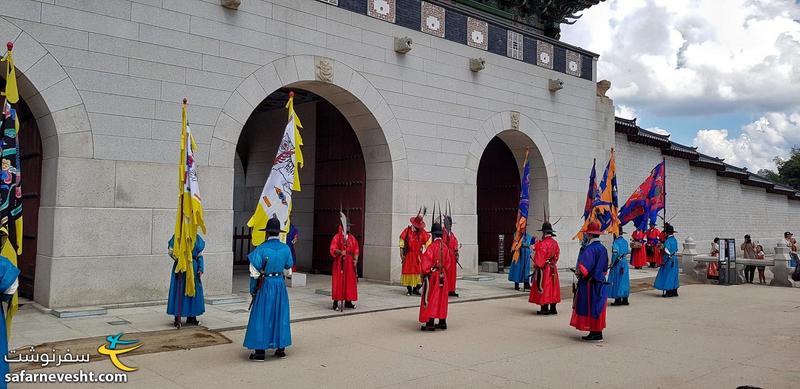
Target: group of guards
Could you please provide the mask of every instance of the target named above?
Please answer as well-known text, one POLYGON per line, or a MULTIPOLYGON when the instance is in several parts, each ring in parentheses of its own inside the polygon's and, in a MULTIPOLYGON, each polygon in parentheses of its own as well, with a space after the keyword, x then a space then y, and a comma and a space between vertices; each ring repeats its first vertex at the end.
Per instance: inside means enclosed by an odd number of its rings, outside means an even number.
MULTIPOLYGON (((642 256, 659 268, 654 287, 664 292, 664 297, 677 296, 678 283, 677 246, 673 227, 667 223, 662 233, 653 224, 647 233, 637 230, 632 238, 633 244, 629 245, 621 228, 613 241, 611 262, 599 237, 604 234, 597 222, 591 222, 585 232, 576 266, 572 269, 578 281, 573 285, 574 295, 570 325, 581 331, 590 332, 581 338, 588 341, 603 340, 602 332, 606 325, 607 298, 615 299, 611 306, 627 305, 630 291, 627 255, 632 252, 631 267, 643 267, 642 256), (658 256, 648 255, 648 244, 658 256)), ((440 216, 427 232, 423 214, 418 213, 400 235, 402 267, 401 284, 406 287, 406 295, 420 295, 419 321, 423 331, 446 330, 447 326, 448 297, 457 297, 456 289, 459 243, 452 229, 452 219, 449 215, 440 216)), ((251 297, 250 314, 243 346, 254 351, 248 358, 255 361, 265 361, 267 349, 275 350, 274 355, 281 358, 286 356, 285 348, 291 345, 289 302, 284 277, 285 272, 291 272, 295 260, 289 247, 279 239, 282 224, 275 218, 271 218, 264 229, 268 238, 249 254, 250 290, 251 297)), ((519 254, 511 264, 509 280, 529 291, 529 302, 541 306, 538 315, 558 315, 557 304, 561 302, 561 290, 557 267, 560 251, 553 226, 545 221, 540 230, 542 238, 538 241, 526 232, 522 238, 519 254)), ((358 300, 356 267, 359 256, 359 243, 349 231, 350 223, 344 221, 330 243, 330 253, 333 258, 331 296, 334 309, 355 308, 354 302, 358 300)), ((205 311, 201 278, 204 268, 202 253, 205 243, 199 236, 193 251, 193 269, 196 273, 196 295, 190 298, 183 293, 181 273, 172 272, 167 313, 175 317, 175 327, 181 327, 181 317, 187 317, 186 325, 199 325, 197 318, 205 311)))

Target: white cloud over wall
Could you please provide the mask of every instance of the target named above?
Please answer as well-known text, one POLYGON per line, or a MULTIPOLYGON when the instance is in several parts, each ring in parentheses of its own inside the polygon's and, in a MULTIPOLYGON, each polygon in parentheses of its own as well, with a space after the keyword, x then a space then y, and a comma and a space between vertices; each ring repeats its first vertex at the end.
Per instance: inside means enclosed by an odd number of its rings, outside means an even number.
POLYGON ((796 121, 791 120, 800 114, 800 6, 793 0, 609 0, 587 10, 574 26, 563 26, 562 40, 599 53, 598 78, 612 80, 612 87, 608 93, 615 101, 618 116, 627 117, 643 110, 664 117, 684 117, 701 114, 749 113, 764 117, 743 127, 741 136, 736 129, 712 129, 699 131, 694 143, 705 152, 728 158, 728 162, 744 164, 752 170, 773 166, 771 159, 777 155, 787 155, 790 148, 800 142, 798 138, 785 133, 796 121))

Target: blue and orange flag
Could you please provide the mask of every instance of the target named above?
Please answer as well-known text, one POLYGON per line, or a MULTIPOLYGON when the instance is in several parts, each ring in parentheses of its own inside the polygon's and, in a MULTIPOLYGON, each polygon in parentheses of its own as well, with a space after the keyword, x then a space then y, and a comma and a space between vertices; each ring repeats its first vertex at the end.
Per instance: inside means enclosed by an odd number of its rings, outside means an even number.
POLYGON ((516 230, 512 247, 513 256, 511 261, 515 262, 519 260, 521 246, 527 230, 527 222, 529 210, 529 201, 530 166, 528 158, 528 150, 526 147, 525 163, 523 173, 521 180, 520 196, 518 213, 516 223, 516 230))
POLYGON ((587 230, 589 224, 593 221, 597 221, 600 225, 603 232, 611 234, 618 234, 620 225, 618 214, 618 205, 616 171, 615 155, 612 147, 611 155, 605 170, 602 180, 599 185, 596 182, 596 168, 594 163, 590 176, 589 185, 587 197, 584 209, 584 224, 581 229, 572 239, 583 239, 583 231, 587 230))
POLYGON ((648 221, 655 223, 659 212, 664 208, 665 202, 665 160, 661 162, 652 169, 650 174, 645 180, 632 194, 619 211, 619 217, 621 226, 633 221, 636 228, 643 231, 647 229, 648 221))

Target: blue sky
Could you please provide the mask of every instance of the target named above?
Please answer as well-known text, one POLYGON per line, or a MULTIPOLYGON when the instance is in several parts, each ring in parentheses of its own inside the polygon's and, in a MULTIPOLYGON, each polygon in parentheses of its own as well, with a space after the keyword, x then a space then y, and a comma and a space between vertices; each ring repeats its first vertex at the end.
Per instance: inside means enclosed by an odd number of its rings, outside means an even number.
POLYGON ((756 171, 762 168, 774 168, 774 156, 786 157, 793 146, 800 146, 800 0, 606 0, 585 11, 575 25, 562 25, 562 40, 600 54, 597 78, 611 80, 612 86, 609 95, 614 101, 618 117, 636 118, 642 127, 669 133, 674 141, 695 146, 702 152, 723 158, 729 163, 756 171))

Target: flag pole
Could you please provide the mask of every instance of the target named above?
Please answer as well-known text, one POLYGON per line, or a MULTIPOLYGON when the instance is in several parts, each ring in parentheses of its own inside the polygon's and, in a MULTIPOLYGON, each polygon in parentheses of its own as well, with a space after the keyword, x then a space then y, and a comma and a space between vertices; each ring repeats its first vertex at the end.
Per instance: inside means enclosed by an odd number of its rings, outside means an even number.
POLYGON ((664 187, 663 191, 664 195, 664 219, 663 217, 664 224, 663 228, 666 228, 667 220, 667 193, 666 189, 667 185, 666 184, 667 180, 666 165, 665 157, 662 156, 662 160, 664 176, 664 187))

